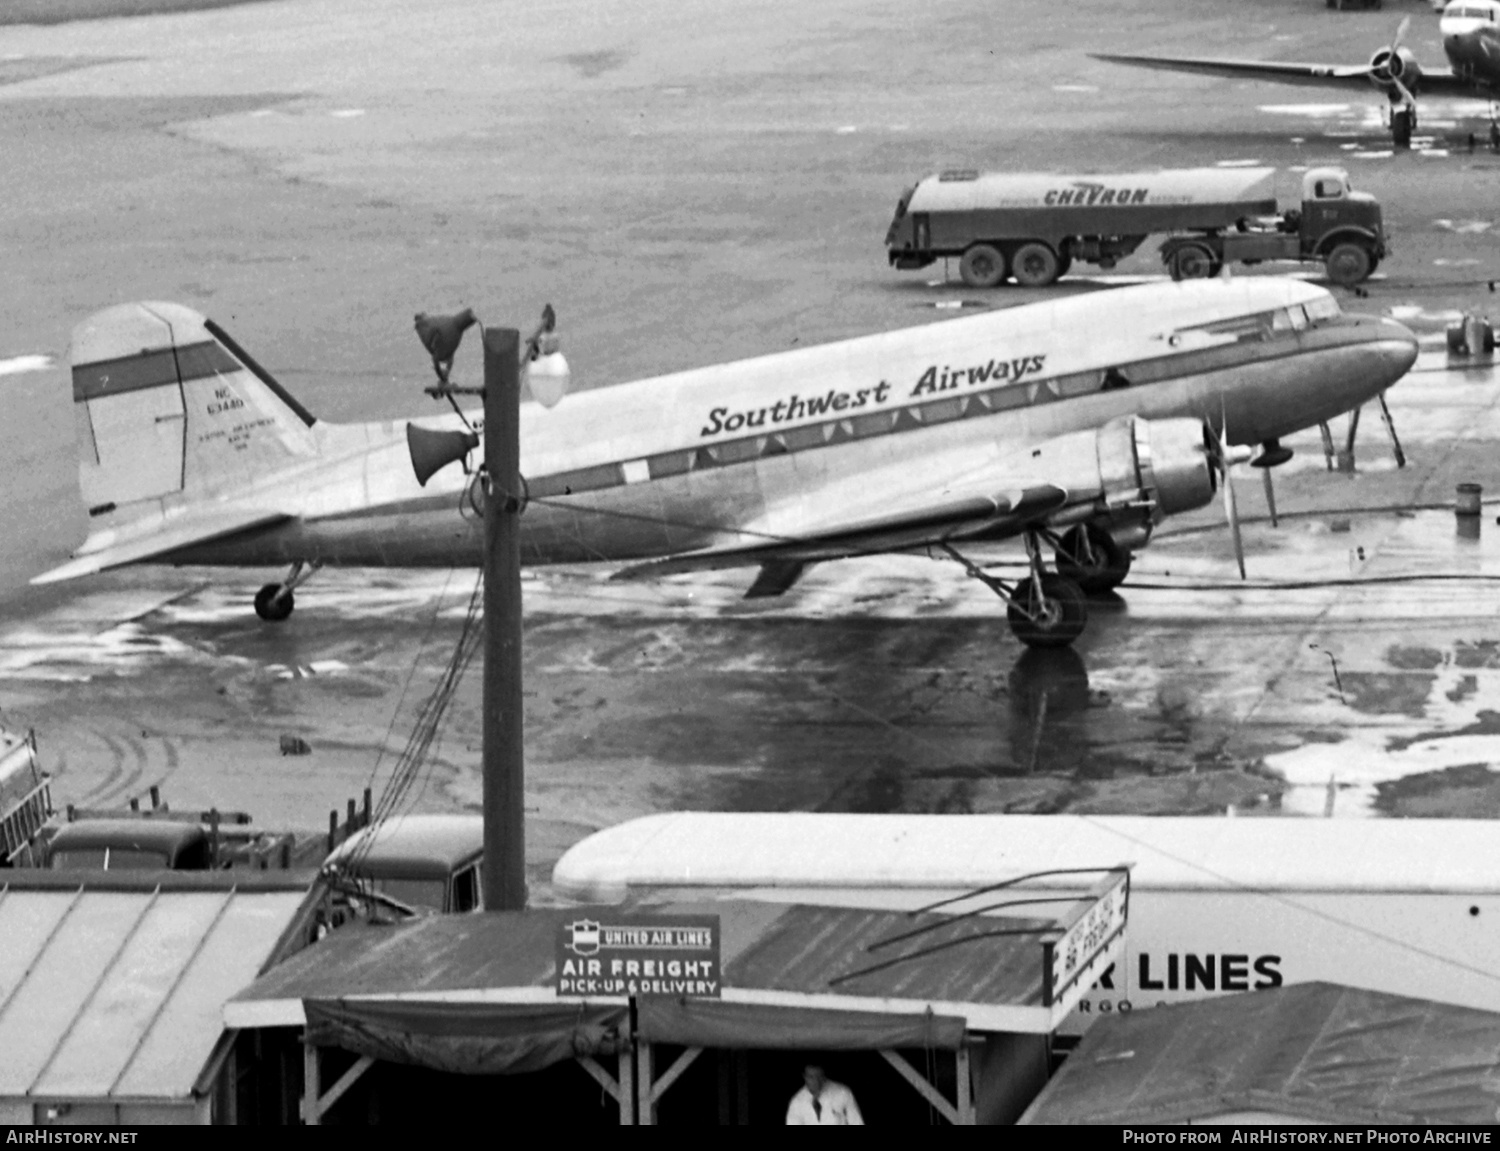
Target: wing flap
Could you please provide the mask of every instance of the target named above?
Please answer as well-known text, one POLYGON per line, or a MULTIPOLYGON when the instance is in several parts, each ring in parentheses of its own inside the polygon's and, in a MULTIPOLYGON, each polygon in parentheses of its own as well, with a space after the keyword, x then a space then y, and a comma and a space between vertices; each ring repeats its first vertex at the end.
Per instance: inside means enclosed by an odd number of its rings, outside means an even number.
POLYGON ((71 561, 32 578, 29 583, 36 585, 63 581, 162 556, 187 546, 221 538, 254 528, 266 526, 292 518, 285 513, 260 510, 218 510, 211 513, 197 514, 135 538, 91 548, 87 542, 84 550, 71 561))

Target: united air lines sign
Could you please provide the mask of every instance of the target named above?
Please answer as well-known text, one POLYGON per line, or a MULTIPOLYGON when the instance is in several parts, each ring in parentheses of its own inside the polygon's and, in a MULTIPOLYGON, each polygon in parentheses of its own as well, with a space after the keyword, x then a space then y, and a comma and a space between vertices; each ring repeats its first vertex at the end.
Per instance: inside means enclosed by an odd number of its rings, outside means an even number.
POLYGON ((674 996, 720 998, 720 917, 631 914, 597 920, 583 916, 560 925, 556 946, 556 988, 558 996, 674 996))

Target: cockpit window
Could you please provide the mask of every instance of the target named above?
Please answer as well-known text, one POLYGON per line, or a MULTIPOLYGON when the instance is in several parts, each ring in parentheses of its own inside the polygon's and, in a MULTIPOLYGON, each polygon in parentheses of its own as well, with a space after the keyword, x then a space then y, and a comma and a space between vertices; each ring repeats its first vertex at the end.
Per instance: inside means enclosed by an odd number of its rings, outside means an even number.
POLYGON ((1341 308, 1337 299, 1330 295, 1324 295, 1307 302, 1303 306, 1309 319, 1314 322, 1336 318, 1341 314, 1341 308))
POLYGON ((895 214, 895 219, 898 220, 902 219, 906 213, 912 196, 917 188, 912 187, 905 190, 899 199, 895 214))
POLYGON ((1273 331, 1299 331, 1305 329, 1309 324, 1308 316, 1301 305, 1294 305, 1285 309, 1279 309, 1272 315, 1272 325, 1273 331))

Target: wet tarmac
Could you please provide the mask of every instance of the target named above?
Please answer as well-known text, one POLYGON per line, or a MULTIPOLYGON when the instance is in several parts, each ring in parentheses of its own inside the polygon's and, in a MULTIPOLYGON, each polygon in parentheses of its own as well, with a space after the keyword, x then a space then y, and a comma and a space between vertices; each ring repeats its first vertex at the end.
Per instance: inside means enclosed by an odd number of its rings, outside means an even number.
MULTIPOLYGON (((36 729, 62 799, 103 806, 160 785, 173 805, 247 809, 261 821, 314 829, 363 786, 380 788, 462 631, 475 572, 323 572, 304 588, 287 625, 261 625, 248 600, 270 573, 140 568, 44 590, 23 585, 80 540, 65 355, 68 328, 89 311, 129 298, 173 298, 210 312, 321 416, 352 419, 424 412, 425 354, 409 330, 410 313, 473 304, 492 322, 555 303, 582 387, 1032 299, 1015 288, 986 293, 885 267, 880 239, 900 189, 935 167, 1100 168, 1260 163, 1280 167, 1284 200, 1307 165, 1338 161, 1383 202, 1395 252, 1349 307, 1399 317, 1424 337, 1425 356, 1389 397, 1409 466, 1399 470, 1375 409, 1363 413, 1354 474, 1328 472, 1316 432, 1276 476, 1281 526, 1269 527, 1257 473, 1238 478, 1251 581, 1237 581, 1218 510, 1170 522, 1072 652, 1025 653, 1009 635, 998 600, 950 563, 909 555, 823 565, 780 601, 742 601, 747 572, 621 583, 592 568, 529 573, 525 587, 529 853, 539 884, 562 849, 594 827, 667 809, 1500 815, 1500 529, 1493 504, 1462 535, 1450 505, 1458 481, 1500 497, 1496 368, 1448 362, 1440 333, 1468 307, 1500 313, 1485 281, 1500 275, 1495 157, 1465 143, 1484 127, 1482 103, 1434 101, 1412 154, 1390 155, 1374 96, 1307 100, 1288 89, 1112 70, 1084 49, 1364 59, 1411 8, 1410 46, 1436 63, 1436 18, 1415 2, 1372 13, 1332 13, 1301 0, 1091 6, 951 4, 914 36, 910 9, 870 1, 755 7, 729 35, 716 4, 521 4, 504 25, 489 4, 436 1, 417 27, 403 4, 281 1, 135 20, 0 29, 0 148, 27 161, 1 171, 0 385, 6 493, 0 501, 0 720, 36 729), (311 754, 282 756, 283 734, 305 739, 311 754)), ((478 803, 478 670, 460 688, 418 806, 447 810, 478 803)), ((1109 276, 1074 275, 1058 291, 1087 291, 1160 272, 1146 249, 1109 276)))

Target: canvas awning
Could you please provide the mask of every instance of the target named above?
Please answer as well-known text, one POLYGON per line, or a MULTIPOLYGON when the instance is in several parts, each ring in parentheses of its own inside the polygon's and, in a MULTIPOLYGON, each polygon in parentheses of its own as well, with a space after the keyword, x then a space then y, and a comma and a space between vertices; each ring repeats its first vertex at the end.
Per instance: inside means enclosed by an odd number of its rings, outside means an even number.
MULTIPOLYGON (((714 1036, 716 1045, 762 1047, 869 1045, 956 1046, 962 1030, 1048 1034, 1072 1007, 1072 992, 1049 1003, 1046 939, 1054 941, 1060 928, 1054 919, 955 919, 867 909, 728 900, 651 908, 662 913, 718 915, 721 925, 722 999, 648 1005, 641 1025, 665 1043, 714 1036), (891 944, 917 929, 916 938, 891 944)), ((296 1026, 330 1017, 306 1010, 304 1003, 337 1003, 342 1012, 360 1012, 361 1027, 376 1025, 360 1004, 436 1004, 586 1008, 590 1010, 624 1006, 625 997, 567 998, 555 992, 555 946, 561 926, 582 917, 616 915, 615 908, 576 908, 438 916, 387 926, 343 928, 269 972, 234 998, 224 1009, 230 1027, 296 1026)), ((1118 952, 1120 937, 1098 939, 1086 958, 1102 969, 1118 952)), ((448 1014, 429 1015, 435 1041, 454 1025, 448 1014)), ((1078 974, 1079 993, 1091 979, 1078 974)))

